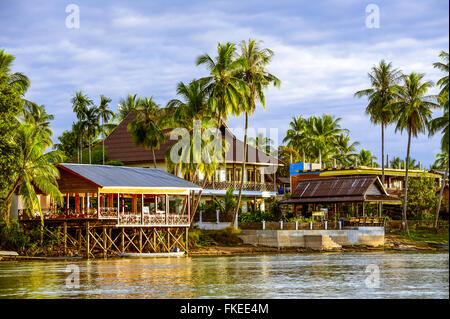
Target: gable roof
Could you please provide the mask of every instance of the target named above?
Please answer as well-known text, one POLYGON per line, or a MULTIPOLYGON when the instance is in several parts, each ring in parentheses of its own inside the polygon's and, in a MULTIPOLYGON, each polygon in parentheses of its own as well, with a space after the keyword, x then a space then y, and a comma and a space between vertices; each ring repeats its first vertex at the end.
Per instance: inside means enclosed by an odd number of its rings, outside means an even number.
POLYGON ((319 202, 341 202, 364 201, 397 201, 400 199, 388 195, 377 176, 340 176, 340 177, 300 180, 293 192, 290 200, 283 201, 284 203, 319 202))
POLYGON ((176 188, 197 189, 201 189, 201 187, 162 170, 151 168, 101 165, 81 164, 64 163, 56 165, 57 167, 76 175, 100 187, 132 187, 155 188, 176 188))
MULTIPOLYGON (((117 160, 127 164, 148 163, 153 161, 153 152, 141 146, 135 146, 130 133, 127 129, 128 124, 135 119, 136 115, 133 111, 125 119, 121 121, 115 129, 105 138, 104 142, 107 152, 109 160, 117 160)), ((226 125, 222 125, 221 132, 229 144, 229 148, 226 154, 225 159, 227 163, 242 163, 243 159, 243 142, 235 137, 231 131, 226 125)), ((265 165, 283 165, 283 163, 275 157, 268 155, 262 151, 252 146, 247 145, 247 163, 265 165)), ((161 143, 159 150, 155 150, 155 155, 156 161, 165 161, 165 151, 178 141, 168 139, 165 143, 161 143)), ((172 129, 168 129, 163 132, 167 135, 172 129)))

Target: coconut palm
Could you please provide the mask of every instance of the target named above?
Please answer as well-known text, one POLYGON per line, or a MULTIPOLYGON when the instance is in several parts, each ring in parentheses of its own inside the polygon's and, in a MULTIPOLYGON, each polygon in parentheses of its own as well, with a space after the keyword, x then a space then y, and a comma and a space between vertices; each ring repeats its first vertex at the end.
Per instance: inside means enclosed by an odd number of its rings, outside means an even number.
POLYGON ((344 132, 348 131, 345 129, 341 129, 339 122, 341 121, 341 118, 335 118, 334 116, 323 114, 322 117, 312 117, 308 119, 307 124, 307 130, 310 135, 311 143, 311 147, 314 152, 318 155, 318 159, 320 167, 322 167, 322 156, 324 153, 331 154, 330 149, 334 148, 336 144, 336 140, 337 136, 344 132))
MULTIPOLYGON (((247 86, 244 98, 244 103, 241 103, 242 112, 245 112, 245 119, 244 136, 243 151, 242 172, 245 172, 245 167, 247 155, 247 151, 248 117, 256 111, 256 103, 259 102, 265 109, 265 99, 264 90, 271 84, 279 88, 281 82, 277 77, 267 71, 266 67, 270 62, 274 54, 273 51, 267 48, 260 48, 260 41, 249 39, 248 42, 242 41, 240 45, 241 53, 240 59, 243 61, 243 67, 241 73, 241 77, 247 86)), ((241 174, 241 180, 236 209, 236 215, 238 212, 242 195, 242 191, 244 179, 244 174, 241 174)))
POLYGON ((160 126, 160 119, 163 118, 163 113, 160 107, 153 100, 153 95, 149 98, 146 97, 142 99, 140 104, 135 110, 136 114, 136 118, 128 124, 128 129, 132 134, 132 138, 136 146, 143 146, 148 149, 152 150, 153 156, 154 167, 157 168, 155 153, 155 149, 159 149, 160 145, 165 139, 162 128, 160 126))
POLYGON ((344 166, 350 165, 352 161, 352 160, 356 155, 354 152, 356 151, 356 147, 361 143, 357 142, 353 142, 352 144, 349 136, 344 134, 341 134, 336 137, 336 145, 335 156, 334 156, 339 163, 344 166))
POLYGON ((105 134, 104 125, 112 118, 114 118, 115 114, 114 112, 108 109, 108 105, 111 101, 111 99, 107 98, 103 95, 101 95, 100 105, 98 106, 97 111, 101 120, 102 136, 102 160, 104 165, 105 163, 105 151, 104 146, 105 134))
POLYGON ((441 89, 440 93, 439 94, 439 98, 444 98, 446 94, 448 97, 449 87, 449 53, 442 50, 439 56, 444 62, 445 63, 439 62, 437 62, 433 64, 434 68, 436 68, 444 72, 446 75, 440 79, 437 83, 437 84, 441 89))
POLYGON ((143 101, 143 99, 139 97, 137 97, 137 94, 131 95, 133 94, 128 94, 126 98, 121 98, 118 105, 118 115, 119 121, 121 121, 130 113, 137 109, 136 108, 140 106, 143 101))
POLYGON ((80 91, 75 93, 71 100, 72 104, 72 108, 75 113, 78 120, 77 129, 80 134, 78 134, 79 138, 80 152, 80 162, 83 162, 82 158, 83 146, 84 131, 87 125, 86 120, 86 113, 89 107, 93 105, 93 101, 86 95, 80 91))
POLYGON ((85 127, 88 140, 89 162, 90 165, 91 163, 91 154, 92 138, 96 138, 98 130, 100 129, 99 118, 100 115, 97 108, 94 106, 86 110, 85 115, 85 121, 83 122, 85 127))
POLYGON ((274 150, 274 147, 272 146, 274 143, 272 139, 268 137, 267 137, 262 133, 260 131, 256 137, 250 137, 248 140, 248 144, 256 148, 260 149, 267 154, 272 154, 274 150))
POLYGON ((27 76, 19 72, 11 73, 11 67, 13 62, 15 58, 13 55, 5 53, 3 49, 0 52, 0 78, 5 78, 8 85, 16 89, 23 94, 24 94, 29 87, 30 86, 30 82, 27 76))
POLYGON ((418 74, 414 72, 408 75, 402 75, 403 85, 395 88, 395 102, 393 106, 395 114, 396 130, 403 132, 405 129, 408 133, 408 138, 405 175, 405 184, 403 204, 403 228, 409 232, 407 221, 407 203, 408 181, 408 175, 410 155, 411 137, 417 137, 419 133, 423 133, 426 131, 430 121, 433 108, 438 106, 429 100, 426 94, 433 84, 429 81, 423 81, 424 74, 418 74))
POLYGON ((53 132, 50 127, 50 121, 54 119, 54 116, 46 112, 44 105, 39 105, 33 102, 25 101, 24 108, 22 116, 25 122, 31 123, 38 129, 39 133, 44 138, 52 136, 53 132))
POLYGON ((356 92, 354 96, 359 98, 364 96, 368 96, 369 103, 366 108, 366 114, 368 114, 372 123, 381 125, 382 151, 381 158, 382 172, 382 182, 384 185, 385 179, 384 169, 385 165, 384 160, 385 156, 384 151, 384 128, 392 122, 394 114, 391 106, 393 99, 393 93, 395 85, 397 84, 401 77, 401 71, 392 68, 392 63, 387 63, 383 60, 381 60, 378 66, 374 66, 368 75, 371 83, 371 88, 356 92))
POLYGON ((308 149, 309 145, 309 140, 306 123, 307 121, 300 116, 296 117, 294 116, 290 124, 290 128, 286 131, 286 135, 283 140, 284 144, 286 141, 288 146, 292 146, 299 153, 301 149, 302 157, 302 162, 306 162, 305 154, 308 149))
MULTIPOLYGON (((9 208, 13 194, 21 195, 30 213, 35 208, 40 212, 40 206, 36 192, 36 188, 55 199, 61 201, 62 196, 58 188, 57 180, 59 176, 58 170, 54 165, 62 160, 62 154, 58 151, 52 151, 44 153, 45 149, 50 146, 49 142, 49 138, 44 138, 40 128, 30 123, 24 122, 20 127, 15 138, 15 142, 19 148, 21 154, 16 158, 18 170, 14 176, 14 181, 6 197, 6 202, 9 208)), ((5 219, 8 220, 9 209, 7 209, 5 219)), ((41 221, 43 224, 43 217, 41 212, 41 221)))
POLYGON ((374 160, 376 160, 376 157, 372 155, 372 154, 369 150, 363 149, 362 148, 359 154, 358 154, 356 158, 359 165, 362 166, 371 166, 374 160))

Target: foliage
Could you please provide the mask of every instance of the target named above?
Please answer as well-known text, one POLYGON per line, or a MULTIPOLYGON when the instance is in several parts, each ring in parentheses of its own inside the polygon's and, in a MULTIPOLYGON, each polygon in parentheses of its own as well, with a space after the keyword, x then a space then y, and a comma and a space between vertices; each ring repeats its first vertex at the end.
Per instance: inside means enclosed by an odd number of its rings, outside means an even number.
POLYGON ((433 217, 434 211, 432 211, 437 205, 438 196, 436 193, 436 186, 434 181, 432 178, 428 178, 422 175, 420 178, 411 179, 409 183, 408 190, 408 197, 407 202, 408 212, 416 219, 430 219, 433 217))
POLYGON ((108 161, 104 164, 106 165, 119 166, 123 166, 124 164, 123 162, 115 160, 110 160, 112 161, 108 161))
POLYGON ((38 247, 38 245, 40 234, 39 228, 35 229, 31 234, 25 234, 24 230, 17 220, 11 219, 8 224, 4 219, 0 219, 0 249, 11 250, 16 251, 19 253, 31 253, 35 251, 38 247))

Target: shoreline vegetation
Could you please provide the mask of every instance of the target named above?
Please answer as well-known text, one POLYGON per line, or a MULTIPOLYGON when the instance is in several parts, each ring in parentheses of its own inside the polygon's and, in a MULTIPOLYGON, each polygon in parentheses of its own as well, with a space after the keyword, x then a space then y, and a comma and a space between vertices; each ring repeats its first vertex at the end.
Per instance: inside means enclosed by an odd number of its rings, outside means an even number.
MULTIPOLYGON (((254 246, 242 243, 238 236, 240 232, 229 228, 217 231, 209 231, 196 229, 191 231, 189 235, 189 244, 191 248, 189 249, 188 256, 192 257, 197 256, 233 256, 248 255, 271 254, 292 254, 315 253, 336 253, 359 252, 395 252, 416 251, 429 252, 448 251, 449 232, 447 228, 442 228, 437 231, 423 227, 418 227, 409 229, 409 237, 406 231, 398 230, 393 230, 386 233, 385 238, 385 245, 377 247, 371 247, 362 245, 354 246, 347 246, 337 250, 326 250, 320 251, 304 248, 282 248, 259 246, 254 246)), ((58 249, 46 247, 45 249, 37 248, 34 254, 25 254, 14 256, 0 256, 0 261, 17 260, 46 260, 85 259, 84 257, 75 255, 62 256, 58 254, 58 249)), ((109 256, 107 259, 122 258, 118 256, 109 256)))

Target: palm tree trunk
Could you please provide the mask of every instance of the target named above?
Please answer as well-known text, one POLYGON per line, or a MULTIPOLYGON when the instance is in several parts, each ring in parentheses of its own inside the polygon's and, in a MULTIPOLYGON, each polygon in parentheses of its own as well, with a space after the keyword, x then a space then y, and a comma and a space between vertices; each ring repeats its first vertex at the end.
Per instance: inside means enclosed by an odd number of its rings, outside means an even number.
POLYGON ((156 169, 157 168, 156 161, 155 152, 153 148, 152 150, 153 156, 154 168, 156 169))
POLYGON ((405 174, 405 186, 404 193, 403 214, 403 218, 402 225, 403 229, 407 231, 409 236, 409 230, 407 222, 407 201, 408 181, 409 160, 410 153, 411 135, 411 128, 409 128, 408 131, 408 141, 407 152, 405 174))
POLYGON ((206 175, 202 183, 202 188, 199 192, 196 199, 195 199, 191 214, 191 225, 192 225, 196 211, 200 202, 200 201, 202 194, 203 189, 206 185, 207 180, 206 175))
POLYGON ((237 203, 235 211, 233 218, 233 222, 236 218, 238 214, 240 204, 242 195, 242 191, 244 179, 245 166, 247 157, 247 141, 248 121, 248 114, 246 111, 245 116, 245 124, 244 145, 243 160, 242 165, 241 178, 237 203))
POLYGON ((102 152, 103 162, 103 166, 105 163, 104 148, 105 133, 104 135, 104 127, 103 116, 102 119, 102 133, 103 137, 102 146, 102 152))
POLYGON ((384 146, 384 124, 381 124, 382 132, 382 180, 381 180, 384 187, 385 179, 385 173, 384 169, 385 169, 384 146))
POLYGON ((88 138, 89 148, 88 146, 89 154, 89 164, 91 164, 91 139, 90 137, 88 138))
POLYGON ((443 195, 443 191, 445 187, 447 176, 448 178, 449 164, 449 160, 447 160, 447 164, 443 180, 440 191, 438 204, 436 210, 434 225, 434 227, 437 231, 438 227, 438 222, 440 209, 443 195))

